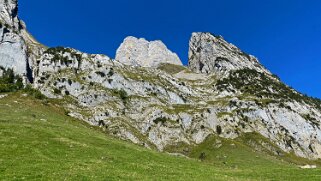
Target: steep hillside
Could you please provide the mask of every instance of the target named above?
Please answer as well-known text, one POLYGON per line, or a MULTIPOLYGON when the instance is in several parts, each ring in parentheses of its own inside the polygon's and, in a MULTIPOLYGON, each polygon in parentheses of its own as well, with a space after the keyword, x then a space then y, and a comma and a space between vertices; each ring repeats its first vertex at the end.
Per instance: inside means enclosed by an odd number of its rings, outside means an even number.
MULTIPOLYGON (((219 138, 211 138, 191 151, 191 159, 157 152, 127 143, 108 136, 99 129, 70 118, 60 106, 60 100, 36 99, 27 92, 17 92, 19 93, 0 94, 0 176, 0 180, 254 180, 313 180, 318 179, 320 170, 305 170, 281 160, 270 156, 260 151, 253 151, 249 145, 253 145, 255 140, 260 140, 258 136, 248 135, 252 139, 244 138, 233 140, 227 140, 219 138), (245 145, 242 139, 246 140, 250 143, 245 145)), ((297 164, 316 164, 293 158, 297 164)), ((287 159, 288 155, 282 158, 287 159)))
POLYGON ((272 156, 293 155, 314 160, 321 158, 321 130, 320 123, 321 119, 320 100, 308 97, 299 93, 282 83, 277 77, 264 68, 254 56, 246 54, 240 49, 224 40, 221 36, 215 36, 209 33, 193 33, 190 41, 189 62, 188 68, 183 66, 176 54, 172 52, 160 41, 149 42, 143 39, 128 37, 117 51, 116 61, 104 55, 93 55, 81 52, 71 48, 60 47, 48 48, 40 44, 29 35, 23 22, 18 19, 17 12, 17 0, 0 0, 2 13, 0 17, 2 25, 0 29, 2 40, 0 44, 0 60, 1 74, 13 71, 17 75, 12 75, 10 79, 2 79, 1 86, 12 87, 1 92, 22 89, 21 83, 31 85, 47 97, 53 99, 58 99, 60 104, 66 111, 69 116, 86 122, 94 126, 99 127, 108 134, 155 150, 176 152, 181 150, 171 149, 182 145, 183 153, 188 156, 193 155, 193 150, 213 137, 231 141, 240 140, 246 141, 247 135, 258 135, 264 140, 268 140, 271 145, 268 150, 272 156))
MULTIPOLYGON (((214 69, 210 74, 196 74, 185 68, 177 65, 161 64, 159 69, 145 67, 127 66, 102 55, 90 55, 68 48, 49 48, 39 59, 34 85, 48 97, 61 99, 65 102, 64 106, 69 110, 69 115, 101 127, 111 134, 148 147, 155 147, 159 150, 163 150, 167 147, 182 143, 189 145, 196 145, 202 143, 208 136, 213 135, 234 139, 248 132, 256 132, 269 139, 287 153, 293 152, 299 156, 314 159, 320 158, 320 101, 303 95, 283 84, 280 80, 254 61, 254 69, 240 66, 222 69, 214 69)), ((220 54, 230 55, 230 52, 219 51, 220 54)), ((225 58, 222 67, 231 59, 225 58)), ((237 58, 233 62, 243 62, 237 58)), ((222 65, 220 60, 216 65, 222 65)))

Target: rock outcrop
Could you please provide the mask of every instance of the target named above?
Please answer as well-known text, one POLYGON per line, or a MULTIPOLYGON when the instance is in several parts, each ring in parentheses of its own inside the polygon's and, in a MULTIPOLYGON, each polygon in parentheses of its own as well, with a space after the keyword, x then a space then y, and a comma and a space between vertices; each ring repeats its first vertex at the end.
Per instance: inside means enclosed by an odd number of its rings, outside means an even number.
MULTIPOLYGON (((285 152, 293 152, 299 156, 314 159, 321 158, 321 115, 320 100, 307 97, 286 86, 276 78, 267 73, 248 68, 243 68, 229 71, 225 77, 217 77, 216 73, 209 75, 200 76, 182 68, 185 76, 174 78, 182 73, 174 74, 165 70, 139 68, 122 64, 105 56, 86 54, 73 49, 65 48, 50 48, 41 56, 35 81, 36 87, 48 97, 61 99, 65 108, 69 111, 69 115, 85 121, 93 125, 100 126, 112 135, 149 147, 155 147, 159 150, 165 150, 168 146, 183 143, 189 145, 196 145, 202 143, 209 135, 215 135, 223 138, 232 139, 236 138, 243 134, 251 132, 259 133, 285 152), (64 99, 67 95, 71 99, 64 99)), ((173 65, 168 65, 170 70, 173 65)))
POLYGON ((6 69, 10 68, 14 70, 18 74, 22 76, 26 82, 32 82, 33 76, 33 72, 32 68, 36 63, 36 59, 43 51, 44 46, 42 45, 32 38, 32 36, 27 32, 25 23, 18 18, 18 7, 17 0, 0 0, 0 66, 6 69))
POLYGON ((12 27, 15 29, 19 29, 20 23, 19 19, 18 18, 18 7, 17 0, 0 0, 0 18, 2 23, 10 27, 12 27))
POLYGON ((7 68, 13 68, 16 73, 22 75, 27 75, 27 69, 26 65, 27 59, 27 49, 23 39, 20 35, 20 22, 17 16, 18 9, 16 0, 0 0, 0 66, 7 68))
POLYGON ((126 65, 138 66, 145 67, 156 67, 163 63, 167 63, 171 64, 182 65, 181 61, 177 55, 169 50, 167 48, 161 41, 153 41, 149 42, 143 38, 139 39, 132 37, 127 37, 117 50, 116 56, 116 60, 126 65))
MULTIPOLYGON (((11 13, 11 17, 2 18, 7 13, 2 13, 0 20, 10 25, 3 25, 1 29, 2 41, 0 45, 0 66, 12 68, 19 74, 25 74, 31 71, 34 87, 50 98, 60 99, 60 105, 64 107, 69 115, 101 128, 109 134, 149 148, 155 148, 162 151, 169 147, 177 144, 191 146, 195 146, 203 142, 211 135, 228 139, 233 139, 248 133, 255 133, 259 134, 272 145, 278 147, 278 151, 272 153, 281 156, 284 152, 311 159, 321 158, 321 100, 305 96, 292 89, 284 84, 261 65, 257 59, 244 53, 233 45, 228 43, 221 37, 216 37, 208 33, 193 33, 190 43, 189 60, 189 67, 193 72, 182 66, 177 56, 168 50, 164 44, 158 41, 154 42, 128 37, 117 51, 116 61, 104 55, 92 55, 69 48, 46 48, 35 41, 24 28, 18 28, 14 25, 15 13, 11 13)), ((2 1, 2 10, 10 13, 13 5, 3 5, 10 1, 2 1)))
POLYGON ((240 69, 247 68, 253 69, 258 71, 268 73, 268 70, 264 69, 257 59, 253 56, 246 53, 242 51, 234 45, 225 41, 222 36, 217 36, 210 33, 204 33, 193 33, 189 44, 189 68, 193 71, 197 73, 204 73, 208 74, 213 73, 223 74, 229 71, 234 70, 240 69))
POLYGON ((27 57, 27 49, 25 44, 22 38, 15 30, 10 27, 6 27, 6 25, 5 24, 1 25, 0 23, 0 66, 4 67, 5 68, 13 68, 14 70, 17 74, 25 76, 27 73, 27 67, 26 63, 28 58, 27 57))

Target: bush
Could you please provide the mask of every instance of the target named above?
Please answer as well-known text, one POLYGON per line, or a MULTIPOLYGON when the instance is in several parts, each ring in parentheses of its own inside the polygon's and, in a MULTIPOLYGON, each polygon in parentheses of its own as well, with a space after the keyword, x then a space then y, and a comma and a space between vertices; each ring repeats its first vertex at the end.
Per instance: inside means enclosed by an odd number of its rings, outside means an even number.
POLYGON ((200 160, 203 161, 206 159, 206 153, 204 152, 202 152, 199 157, 200 160))
POLYGON ((73 84, 71 83, 73 83, 71 79, 68 79, 68 84, 71 85, 73 84))
POLYGON ((106 75, 104 72, 96 71, 96 74, 100 75, 101 77, 105 77, 106 75))
POLYGON ((156 118, 153 122, 156 124, 161 123, 163 126, 166 122, 168 120, 164 117, 160 117, 156 118))
POLYGON ((48 48, 44 53, 53 55, 53 58, 50 60, 53 62, 61 62, 61 64, 65 64, 67 66, 72 63, 74 62, 68 58, 70 57, 64 56, 65 53, 69 53, 72 58, 77 60, 80 66, 82 58, 82 55, 77 53, 71 49, 69 48, 59 47, 55 47, 53 48, 48 48))
POLYGON ((44 100, 42 99, 46 99, 46 95, 45 97, 39 90, 35 89, 32 88, 31 85, 27 85, 25 89, 23 91, 29 95, 37 99, 44 100))
POLYGON ((55 95, 56 94, 61 94, 61 90, 56 88, 54 90, 55 95))
POLYGON ((220 125, 217 125, 216 127, 216 131, 219 136, 222 132, 222 129, 220 125))
POLYGON ((125 104, 126 104, 129 97, 126 91, 123 89, 117 90, 119 89, 113 89, 112 92, 114 94, 120 98, 123 102, 125 104))
POLYGON ((110 77, 114 75, 114 71, 113 68, 111 68, 108 74, 108 77, 110 77))
POLYGON ((14 92, 23 89, 24 85, 23 84, 23 79, 19 76, 14 74, 14 73, 13 69, 6 69, 2 67, 0 67, 3 73, 2 77, 0 77, 0 92, 14 92))
POLYGON ((239 70, 233 71, 228 77, 220 80, 216 83, 217 90, 222 91, 226 90, 230 92, 237 90, 241 91, 242 93, 255 96, 260 99, 265 98, 272 99, 271 103, 275 103, 277 99, 278 102, 283 101, 290 101, 294 100, 301 103, 306 103, 312 105, 321 110, 321 100, 303 95, 303 94, 299 93, 290 87, 280 82, 276 76, 271 77, 264 73, 259 72, 252 69, 247 68, 239 70))
POLYGON ((122 100, 125 101, 128 99, 128 95, 126 91, 122 89, 119 91, 119 95, 122 100))

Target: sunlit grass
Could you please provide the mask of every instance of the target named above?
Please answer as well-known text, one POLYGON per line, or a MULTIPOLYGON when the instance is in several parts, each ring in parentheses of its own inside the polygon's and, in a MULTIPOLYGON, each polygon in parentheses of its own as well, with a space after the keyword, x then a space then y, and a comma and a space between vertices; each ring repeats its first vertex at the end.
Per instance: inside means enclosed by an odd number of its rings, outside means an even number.
POLYGON ((47 102, 24 96, 19 92, 0 99, 0 180, 77 180, 317 180, 321 178, 321 173, 320 169, 312 170, 301 170, 295 165, 270 157, 263 153, 255 153, 241 143, 235 149, 225 146, 213 152, 212 142, 200 146, 191 152, 191 156, 197 158, 200 152, 206 152, 207 159, 202 162, 197 159, 189 159, 181 157, 176 157, 143 148, 108 136, 97 128, 91 127, 84 123, 66 116, 64 110, 60 109, 54 102, 47 102))

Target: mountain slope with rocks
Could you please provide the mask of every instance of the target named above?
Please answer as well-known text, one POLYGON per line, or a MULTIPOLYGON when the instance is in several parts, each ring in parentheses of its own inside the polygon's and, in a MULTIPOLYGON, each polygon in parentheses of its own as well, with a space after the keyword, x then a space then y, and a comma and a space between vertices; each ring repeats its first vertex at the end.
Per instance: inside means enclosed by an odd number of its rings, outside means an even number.
MULTIPOLYGON (((0 0, 1 18, 0 34, 2 38, 0 46, 0 66, 4 69, 13 69, 16 74, 22 76, 25 84, 30 84, 35 88, 43 93, 46 97, 59 100, 69 116, 82 120, 92 125, 100 127, 109 134, 149 148, 166 151, 172 147, 179 145, 186 148, 204 143, 209 137, 214 136, 226 139, 235 139, 247 133, 257 133, 267 139, 280 150, 268 147, 275 156, 284 153, 293 153, 298 156, 311 159, 319 159, 321 155, 321 101, 301 94, 284 84, 274 75, 264 68, 254 56, 245 53, 235 46, 227 42, 221 37, 206 33, 193 33, 190 41, 189 60, 189 67, 183 67, 178 57, 173 53, 160 41, 150 42, 132 37, 126 38, 118 50, 115 60, 103 55, 95 55, 84 53, 74 49, 61 47, 48 48, 40 44, 28 33, 24 24, 17 16, 17 0, 0 0)), ((186 149, 187 155, 190 150, 186 149)))

